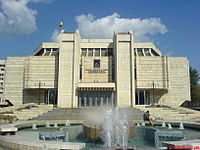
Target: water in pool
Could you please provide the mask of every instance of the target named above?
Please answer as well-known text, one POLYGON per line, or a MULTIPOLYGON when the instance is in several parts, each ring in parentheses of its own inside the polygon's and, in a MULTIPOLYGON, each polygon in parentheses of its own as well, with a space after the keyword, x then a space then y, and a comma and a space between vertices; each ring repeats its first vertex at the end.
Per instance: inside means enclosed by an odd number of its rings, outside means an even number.
MULTIPOLYGON (((153 127, 143 126, 137 127, 136 125, 135 130, 135 136, 131 138, 128 139, 128 146, 149 147, 153 148, 161 146, 159 142, 172 140, 176 140, 195 139, 200 138, 200 132, 196 130, 188 129, 180 130, 179 128, 175 128, 171 129, 160 127, 153 127), (166 133, 169 133, 169 134, 170 135, 164 136, 163 137, 163 133, 166 135, 166 133), (169 138, 167 137, 172 136, 169 138), (155 138, 157 137, 158 139, 155 138)), ((103 142, 99 139, 95 140, 91 140, 87 138, 84 137, 84 126, 80 124, 75 124, 67 127, 63 126, 54 127, 54 125, 51 125, 50 128, 45 126, 41 127, 37 127, 37 129, 27 128, 20 129, 17 133, 17 134, 28 138, 39 139, 39 134, 42 133, 49 133, 54 132, 67 131, 68 133, 69 142, 81 142, 86 143, 86 147, 83 149, 86 150, 90 148, 95 148, 104 146, 103 142)))

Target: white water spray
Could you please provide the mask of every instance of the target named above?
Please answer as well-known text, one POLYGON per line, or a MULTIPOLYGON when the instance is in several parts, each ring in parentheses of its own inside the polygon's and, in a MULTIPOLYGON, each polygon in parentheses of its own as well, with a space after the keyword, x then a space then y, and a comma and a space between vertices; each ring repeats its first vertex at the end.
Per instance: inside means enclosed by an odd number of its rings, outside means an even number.
POLYGON ((122 118, 122 116, 119 116, 119 111, 116 107, 116 109, 111 109, 106 112, 106 117, 104 119, 104 123, 102 127, 102 130, 101 137, 104 143, 104 145, 109 147, 116 146, 123 146, 123 147, 128 145, 128 124, 127 117, 125 114, 122 118))

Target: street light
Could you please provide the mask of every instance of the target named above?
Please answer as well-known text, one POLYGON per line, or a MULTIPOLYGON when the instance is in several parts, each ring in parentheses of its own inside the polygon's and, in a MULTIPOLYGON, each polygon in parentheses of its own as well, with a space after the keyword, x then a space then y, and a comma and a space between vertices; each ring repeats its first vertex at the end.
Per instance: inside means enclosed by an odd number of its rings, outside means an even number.
POLYGON ((40 94, 41 86, 44 86, 46 84, 41 82, 41 81, 37 81, 39 82, 34 84, 37 86, 38 86, 39 92, 38 90, 39 94, 39 100, 38 104, 40 104, 41 101, 40 100, 41 95, 40 94))
POLYGON ((148 86, 152 86, 153 92, 153 104, 155 104, 154 93, 155 88, 158 86, 159 86, 159 84, 154 82, 153 80, 153 82, 148 84, 148 86))

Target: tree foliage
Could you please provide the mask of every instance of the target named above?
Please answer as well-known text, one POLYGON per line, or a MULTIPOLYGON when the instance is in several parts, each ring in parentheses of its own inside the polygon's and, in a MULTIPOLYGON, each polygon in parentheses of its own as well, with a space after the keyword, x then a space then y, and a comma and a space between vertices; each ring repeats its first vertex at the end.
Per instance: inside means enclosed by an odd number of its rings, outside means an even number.
POLYGON ((198 72, 195 68, 190 67, 190 84, 191 96, 191 100, 195 100, 193 101, 198 100, 200 100, 200 87, 199 83, 200 79, 200 76, 198 72))

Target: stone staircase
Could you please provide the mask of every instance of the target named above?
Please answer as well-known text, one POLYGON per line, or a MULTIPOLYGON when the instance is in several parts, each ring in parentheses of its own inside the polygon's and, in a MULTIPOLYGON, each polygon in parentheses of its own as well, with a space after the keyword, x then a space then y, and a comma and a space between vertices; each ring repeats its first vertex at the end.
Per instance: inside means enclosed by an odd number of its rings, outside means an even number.
MULTIPOLYGON (((33 120, 89 120, 93 121, 95 120, 100 122, 101 121, 105 118, 106 114, 106 111, 110 108, 72 108, 74 109, 66 108, 57 108, 52 111, 42 115, 41 115, 33 120)), ((142 121, 143 117, 143 112, 137 109, 132 108, 128 108, 124 109, 125 108, 120 108, 118 109, 121 117, 122 117, 125 115, 127 116, 129 120, 135 120, 142 121)))
POLYGON ((53 110, 53 105, 37 105, 37 107, 29 108, 25 108, 13 111, 13 113, 5 114, 4 115, 14 116, 20 120, 30 120, 35 118, 48 112, 53 110))
POLYGON ((160 121, 173 122, 178 122, 193 121, 194 119, 199 117, 200 119, 200 112, 193 110, 181 107, 172 107, 168 108, 164 107, 146 106, 135 106, 133 107, 144 112, 146 112, 148 110, 150 113, 151 114, 156 117, 156 121, 160 121))

